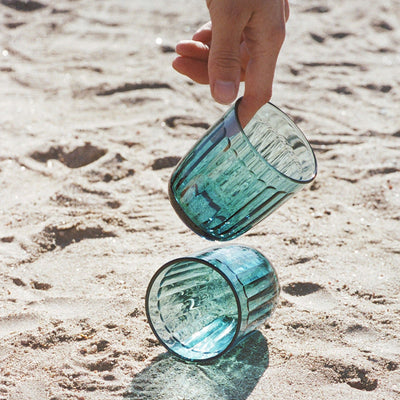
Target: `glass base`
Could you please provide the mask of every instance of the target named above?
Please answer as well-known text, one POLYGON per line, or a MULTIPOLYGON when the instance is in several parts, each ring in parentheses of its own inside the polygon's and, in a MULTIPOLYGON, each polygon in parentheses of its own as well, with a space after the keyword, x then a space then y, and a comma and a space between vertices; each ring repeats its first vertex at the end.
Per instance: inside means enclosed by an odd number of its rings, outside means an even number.
POLYGON ((171 181, 168 186, 169 199, 172 206, 177 214, 185 225, 191 230, 195 233, 204 238, 211 241, 228 241, 233 239, 233 237, 229 237, 225 238, 220 236, 213 236, 209 233, 193 223, 191 219, 189 219, 177 201, 175 197, 171 185, 171 181))

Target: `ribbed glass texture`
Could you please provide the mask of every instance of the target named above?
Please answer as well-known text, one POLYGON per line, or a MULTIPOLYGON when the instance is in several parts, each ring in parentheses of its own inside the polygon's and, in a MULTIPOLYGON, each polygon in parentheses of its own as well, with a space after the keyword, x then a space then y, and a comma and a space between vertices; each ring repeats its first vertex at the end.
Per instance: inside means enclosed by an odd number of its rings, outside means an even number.
POLYGON ((227 112, 206 134, 179 163, 171 177, 169 185, 170 201, 179 216, 194 232, 208 239, 221 241, 230 240, 239 236, 270 214, 304 186, 315 178, 317 167, 313 150, 300 130, 289 117, 269 102, 260 109, 243 130, 237 119, 237 107, 231 107, 227 112))
POLYGON ((280 290, 277 275, 268 260, 257 250, 244 246, 233 245, 212 248, 192 256, 176 259, 165 264, 154 276, 148 287, 146 297, 146 313, 154 333, 165 347, 180 357, 189 360, 208 360, 219 356, 230 349, 267 319, 276 307, 280 290))

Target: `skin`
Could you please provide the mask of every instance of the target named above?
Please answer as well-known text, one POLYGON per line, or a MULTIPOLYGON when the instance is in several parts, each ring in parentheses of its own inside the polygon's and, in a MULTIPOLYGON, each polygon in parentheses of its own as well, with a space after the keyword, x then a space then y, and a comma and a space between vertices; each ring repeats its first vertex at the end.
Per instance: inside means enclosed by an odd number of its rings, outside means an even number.
POLYGON ((211 21, 200 28, 193 36, 191 40, 184 40, 178 43, 176 47, 177 56, 172 65, 180 73, 201 84, 209 84, 213 98, 221 104, 230 104, 236 99, 240 82, 244 80, 245 86, 244 95, 239 107, 239 120, 244 127, 259 108, 270 100, 272 93, 272 86, 277 59, 285 37, 285 25, 289 16, 289 9, 288 0, 207 0, 211 21))

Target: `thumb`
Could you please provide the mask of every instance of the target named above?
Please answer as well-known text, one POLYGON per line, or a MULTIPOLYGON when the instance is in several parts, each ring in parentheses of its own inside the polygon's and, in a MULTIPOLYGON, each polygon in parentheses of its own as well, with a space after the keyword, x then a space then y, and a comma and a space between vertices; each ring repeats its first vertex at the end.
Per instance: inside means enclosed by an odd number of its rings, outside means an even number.
POLYGON ((230 18, 229 15, 217 15, 213 16, 210 12, 212 21, 212 35, 208 65, 208 70, 211 93, 216 101, 223 104, 228 104, 234 101, 237 95, 239 87, 241 71, 240 52, 241 35, 242 29, 234 18, 230 18))

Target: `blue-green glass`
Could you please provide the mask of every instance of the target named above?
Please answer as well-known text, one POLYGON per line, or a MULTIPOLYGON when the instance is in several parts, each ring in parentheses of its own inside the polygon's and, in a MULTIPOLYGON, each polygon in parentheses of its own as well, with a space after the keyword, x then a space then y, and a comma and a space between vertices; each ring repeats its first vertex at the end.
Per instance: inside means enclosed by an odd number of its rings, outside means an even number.
POLYGON ((165 347, 180 357, 192 361, 208 360, 219 356, 230 349, 267 319, 276 307, 280 290, 277 275, 268 260, 258 250, 238 245, 231 245, 212 248, 189 257, 179 258, 165 264, 153 277, 147 290, 146 299, 146 313, 154 333, 165 347))
POLYGON ((270 214, 304 186, 315 178, 317 169, 315 156, 311 147, 304 135, 289 117, 270 103, 263 106, 242 130, 237 118, 238 101, 206 134, 179 163, 171 177, 169 185, 170 201, 179 216, 193 231, 210 240, 230 240, 239 236, 270 214))

